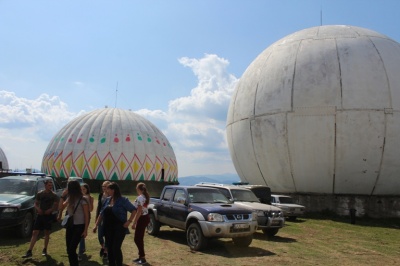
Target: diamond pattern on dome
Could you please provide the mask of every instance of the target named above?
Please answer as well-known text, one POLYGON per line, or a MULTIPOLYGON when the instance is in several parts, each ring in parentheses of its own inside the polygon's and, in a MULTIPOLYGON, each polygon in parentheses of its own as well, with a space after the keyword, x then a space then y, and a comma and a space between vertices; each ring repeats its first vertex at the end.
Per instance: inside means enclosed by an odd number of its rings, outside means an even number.
POLYGON ((61 129, 49 144, 42 161, 42 171, 57 177, 81 176, 84 178, 102 180, 133 180, 137 181, 154 180, 161 180, 162 171, 164 174, 164 181, 173 177, 176 181, 177 175, 176 159, 173 150, 165 136, 152 124, 142 117, 130 111, 114 108, 107 108, 92 111, 75 119, 61 129))

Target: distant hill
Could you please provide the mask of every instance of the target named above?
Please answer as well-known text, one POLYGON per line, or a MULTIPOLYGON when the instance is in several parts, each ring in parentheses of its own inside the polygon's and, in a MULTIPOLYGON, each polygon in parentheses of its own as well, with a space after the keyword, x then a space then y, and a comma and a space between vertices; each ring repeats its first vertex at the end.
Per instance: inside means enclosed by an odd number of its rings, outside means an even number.
POLYGON ((240 182, 240 177, 236 174, 222 174, 220 175, 196 175, 192 176, 180 177, 178 179, 180 185, 194 185, 201 182, 218 183, 227 184, 231 184, 234 182, 240 182))

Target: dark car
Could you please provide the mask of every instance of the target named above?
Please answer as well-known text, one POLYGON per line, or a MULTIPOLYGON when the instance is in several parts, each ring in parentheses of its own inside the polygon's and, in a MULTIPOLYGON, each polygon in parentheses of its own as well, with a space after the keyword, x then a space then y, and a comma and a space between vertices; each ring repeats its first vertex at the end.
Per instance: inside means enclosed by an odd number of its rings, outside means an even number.
POLYGON ((32 231, 33 222, 37 215, 34 207, 36 195, 37 193, 45 188, 44 182, 50 179, 53 183, 53 191, 60 197, 62 190, 58 184, 52 177, 40 175, 21 175, 19 176, 8 176, 0 178, 0 228, 5 228, 10 227, 15 228, 19 236, 24 237, 30 236, 32 231))

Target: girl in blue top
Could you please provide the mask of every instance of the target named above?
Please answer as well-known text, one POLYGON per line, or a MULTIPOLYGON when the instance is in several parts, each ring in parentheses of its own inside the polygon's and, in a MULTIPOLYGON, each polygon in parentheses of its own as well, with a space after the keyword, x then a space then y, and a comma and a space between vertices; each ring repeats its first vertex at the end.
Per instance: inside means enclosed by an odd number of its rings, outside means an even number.
POLYGON ((104 233, 108 250, 108 260, 110 266, 122 266, 123 258, 121 247, 126 234, 126 230, 136 213, 136 207, 126 197, 122 197, 118 183, 112 182, 107 187, 107 192, 109 196, 106 200, 103 206, 99 216, 96 222, 96 225, 92 232, 96 232, 98 225, 103 221, 104 233), (129 220, 127 220, 127 212, 131 212, 129 220))

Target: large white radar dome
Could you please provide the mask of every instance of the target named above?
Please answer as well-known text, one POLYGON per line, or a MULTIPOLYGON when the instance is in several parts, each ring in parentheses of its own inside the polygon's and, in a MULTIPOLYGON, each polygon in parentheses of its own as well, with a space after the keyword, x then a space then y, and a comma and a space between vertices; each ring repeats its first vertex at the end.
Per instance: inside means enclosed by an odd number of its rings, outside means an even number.
POLYGON ((299 31, 276 42, 261 53, 250 65, 241 78, 232 97, 227 118, 227 137, 232 159, 241 180, 256 184, 269 185, 273 191, 293 193, 349 194, 358 195, 399 195, 400 176, 400 46, 398 42, 374 31, 359 27, 337 25, 315 27, 299 31))
POLYGON ((42 163, 42 171, 55 177, 79 176, 86 178, 100 180, 125 180, 146 181, 177 182, 178 169, 175 155, 172 147, 163 133, 149 121, 131 111, 114 108, 105 108, 96 110, 85 114, 75 119, 62 128, 52 139, 45 152, 42 163))

